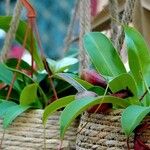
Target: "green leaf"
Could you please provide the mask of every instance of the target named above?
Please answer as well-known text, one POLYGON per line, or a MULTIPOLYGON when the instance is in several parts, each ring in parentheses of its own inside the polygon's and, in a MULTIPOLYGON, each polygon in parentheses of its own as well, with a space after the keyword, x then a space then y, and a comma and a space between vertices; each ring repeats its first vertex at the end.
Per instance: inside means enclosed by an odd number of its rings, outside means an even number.
MULTIPOLYGON (((21 44, 23 44, 24 39, 27 26, 27 23, 23 22, 25 21, 20 21, 17 32, 16 33, 16 40, 21 44)), ((35 39, 34 38, 33 47, 33 57, 39 69, 42 70, 44 69, 43 63, 40 56, 39 55, 38 50, 36 44, 37 44, 35 39)), ((0 16, 0 29, 3 29, 6 33, 9 30, 10 22, 12 18, 13 17, 7 16, 0 16)), ((31 36, 30 33, 27 38, 26 46, 25 46, 27 50, 29 50, 30 53, 31 51, 31 45, 30 47, 31 41, 31 36)), ((29 34, 30 32, 31 32, 30 30, 29 34)))
POLYGON ((98 86, 94 86, 90 88, 89 91, 93 91, 95 93, 100 96, 104 95, 105 91, 106 90, 98 86))
POLYGON ((65 107, 65 108, 62 113, 60 117, 60 136, 62 140, 67 129, 73 120, 80 114, 84 111, 88 109, 88 108, 93 106, 97 104, 104 103, 111 103, 118 106, 124 107, 124 108, 128 106, 130 104, 127 101, 116 97, 108 96, 102 96, 98 97, 87 97, 73 101, 65 107))
POLYGON ((30 81, 31 82, 35 82, 30 76, 23 72, 19 70, 12 68, 11 69, 8 65, 7 67, 4 63, 4 67, 9 70, 9 71, 14 72, 24 77, 30 81))
POLYGON ((113 93, 117 92, 121 90, 129 88, 128 89, 135 95, 133 96, 137 96, 137 86, 134 79, 133 78, 130 74, 126 73, 122 74, 118 76, 109 82, 109 87, 113 93))
MULTIPOLYGON (((6 64, 8 67, 13 68, 15 69, 17 65, 18 61, 18 59, 14 58, 9 58, 11 59, 7 59, 6 64)), ((25 70, 29 70, 30 71, 31 70, 31 66, 26 62, 23 60, 21 60, 20 64, 20 68, 25 70)))
POLYGON ((65 71, 64 70, 69 68, 71 66, 77 63, 78 61, 78 59, 69 57, 66 57, 62 59, 58 61, 57 61, 56 66, 56 70, 57 74, 59 72, 65 71))
POLYGON ((66 69, 67 69, 74 64, 78 62, 78 59, 69 57, 66 57, 58 61, 55 61, 49 58, 47 60, 48 63, 50 68, 53 73, 53 74, 62 72, 66 69))
MULTIPOLYGON (((13 72, 12 72, 9 70, 7 68, 4 64, 0 63, 0 79, 2 82, 7 84, 10 85, 12 81, 13 77, 13 72)), ((17 89, 15 90, 20 91, 20 87, 17 81, 15 81, 14 84, 14 89, 17 89)))
POLYGON ((15 118, 25 111, 30 108, 30 106, 26 106, 16 105, 18 106, 13 106, 9 108, 9 110, 5 113, 3 123, 3 128, 7 128, 12 122, 15 118))
POLYGON ((8 111, 10 107, 18 105, 16 103, 9 101, 4 100, 0 100, 0 117, 4 117, 3 116, 6 112, 7 111, 8 111))
POLYGON ((77 82, 81 85, 86 89, 89 89, 93 87, 94 86, 90 83, 84 80, 83 80, 76 75, 70 73, 66 73, 67 75, 68 76, 77 82))
POLYGON ((55 74, 56 66, 57 62, 55 60, 48 58, 46 60, 48 63, 49 67, 53 74, 55 74))
POLYGON ((127 46, 128 52, 128 56, 130 69, 133 75, 135 80, 136 80, 138 87, 138 93, 139 91, 140 95, 144 93, 142 92, 145 92, 144 84, 143 81, 146 82, 147 85, 150 86, 149 73, 150 75, 150 53, 148 48, 144 40, 144 39, 139 32, 134 29, 135 28, 125 26, 124 28, 125 32, 125 41, 127 46))
POLYGON ((38 85, 36 83, 32 83, 34 84, 31 84, 25 87, 22 91, 20 97, 20 105, 25 106, 31 106, 31 105, 36 103, 38 99, 37 93, 38 85))
POLYGON ((55 101, 45 108, 43 115, 43 120, 42 118, 44 126, 46 126, 46 122, 47 122, 49 116, 53 114, 53 113, 59 109, 64 107, 74 100, 75 98, 75 96, 71 95, 73 96, 67 96, 59 99, 55 101))
POLYGON ((148 115, 149 112, 150 114, 150 107, 146 107, 134 105, 130 105, 132 106, 127 107, 122 114, 121 122, 123 130, 124 130, 125 134, 129 137, 135 128, 139 125, 146 115, 148 115))
POLYGON ((86 89, 78 82, 69 75, 70 74, 64 73, 59 73, 54 76, 60 78, 64 80, 70 84, 79 92, 85 91, 86 89))
POLYGON ((84 46, 87 52, 88 53, 91 60, 98 72, 103 75, 106 76, 114 77, 122 73, 126 73, 125 67, 124 66, 117 52, 111 42, 104 34, 97 32, 93 32, 86 34, 84 37, 84 46))

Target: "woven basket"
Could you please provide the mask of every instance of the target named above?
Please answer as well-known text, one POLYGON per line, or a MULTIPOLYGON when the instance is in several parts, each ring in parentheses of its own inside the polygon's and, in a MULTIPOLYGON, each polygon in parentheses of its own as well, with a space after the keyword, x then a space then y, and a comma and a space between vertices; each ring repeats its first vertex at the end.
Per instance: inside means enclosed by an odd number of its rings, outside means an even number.
MULTIPOLYGON (((105 114, 91 114, 89 117, 89 114, 87 112, 82 115, 80 124, 78 130, 80 131, 78 135, 77 136, 76 146, 76 150, 127 150, 126 136, 124 134, 121 128, 121 122, 120 124, 121 114, 122 110, 115 110, 105 114), (85 125, 86 123, 86 127, 85 125)), ((143 132, 142 135, 142 141, 144 138, 144 142, 149 146, 150 146, 150 128, 143 132)), ((133 134, 129 140, 129 142, 130 148, 133 149, 133 137, 134 135, 133 134)), ((150 124, 150 117, 148 117, 145 121, 150 124)))
MULTIPOLYGON (((52 150, 56 150, 58 147, 60 143, 59 136, 59 126, 58 121, 60 114, 60 112, 56 112, 55 114, 50 117, 47 123, 46 132, 45 136, 44 135, 44 129, 42 123, 42 118, 43 110, 32 110, 27 112, 20 115, 5 132, 4 141, 3 139, 2 148, 4 150, 40 150, 44 149, 44 136, 45 138, 46 144, 46 149, 52 150)), ((76 133, 78 125, 78 121, 75 121, 69 129, 65 136, 62 146, 63 150, 71 150, 75 149, 76 133)), ((2 138, 3 134, 2 124, 2 120, 0 120, 0 138, 2 138)))

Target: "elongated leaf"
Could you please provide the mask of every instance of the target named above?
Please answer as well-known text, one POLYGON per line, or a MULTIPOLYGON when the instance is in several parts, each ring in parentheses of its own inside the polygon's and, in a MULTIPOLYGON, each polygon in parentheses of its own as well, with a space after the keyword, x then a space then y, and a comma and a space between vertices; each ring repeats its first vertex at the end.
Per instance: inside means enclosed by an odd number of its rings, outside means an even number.
POLYGON ((60 136, 62 140, 67 129, 71 123, 77 116, 90 107, 91 107, 97 104, 104 103, 111 103, 117 105, 117 106, 126 107, 129 105, 127 101, 122 99, 110 96, 104 96, 106 97, 101 96, 99 97, 87 97, 73 101, 65 107, 65 108, 60 117, 60 136))
MULTIPOLYGON (((12 81, 13 77, 13 72, 12 72, 6 68, 4 64, 0 63, 0 79, 2 82, 7 84, 10 85, 12 81)), ((17 81, 15 81, 14 84, 14 89, 17 89, 15 90, 20 91, 20 87, 17 81)))
MULTIPOLYGON (((27 25, 24 21, 20 21, 18 29, 16 35, 16 40, 21 44, 23 44, 25 34, 27 26, 27 25)), ((36 40, 34 39, 33 45, 34 49, 33 47, 34 52, 33 53, 33 57, 37 65, 40 70, 44 69, 44 67, 41 59, 38 53, 37 47, 36 44, 36 40)), ((0 16, 0 29, 2 29, 6 32, 8 31, 10 23, 12 17, 8 16, 7 17, 5 16, 0 16)), ((30 47, 31 39, 30 35, 31 37, 30 33, 27 39, 26 45, 26 49, 30 51, 29 52, 31 51, 31 45, 30 47)))
POLYGON ((31 84, 25 87, 22 91, 20 97, 20 105, 25 106, 29 106, 37 102, 38 100, 37 92, 38 86, 36 83, 32 83, 34 84, 31 84))
POLYGON ((150 114, 150 107, 146 107, 134 105, 130 105, 132 106, 127 107, 124 111, 122 115, 121 121, 122 127, 126 135, 129 137, 130 135, 137 126, 139 125, 146 115, 148 115, 149 112, 150 114))
POLYGON ((61 98, 55 101, 45 108, 43 115, 43 120, 42 118, 44 126, 46 126, 46 122, 47 122, 49 116, 53 114, 53 113, 59 109, 64 107, 74 100, 75 98, 75 96, 71 95, 73 96, 69 96, 61 98))
POLYGON ((84 37, 84 46, 87 52, 88 53, 91 60, 94 65, 99 73, 105 76, 115 77, 116 76, 122 73, 126 73, 125 67, 124 66, 117 52, 111 42, 104 34, 97 32, 93 32, 86 34, 84 37))
POLYGON ((62 72, 66 69, 67 69, 72 65, 78 62, 78 59, 70 57, 66 57, 58 61, 55 61, 49 58, 47 60, 48 63, 50 68, 53 73, 53 74, 62 72))
POLYGON ((80 84, 86 89, 89 89, 93 87, 94 86, 90 83, 84 80, 83 80, 76 75, 70 73, 66 73, 67 75, 68 76, 79 83, 80 84))
POLYGON ((29 106, 24 106, 19 105, 15 106, 10 107, 10 109, 6 112, 5 113, 3 123, 3 128, 7 128, 12 122, 15 118, 25 111, 31 107, 29 106))
POLYGON ((140 103, 139 100, 138 95, 137 84, 136 84, 134 79, 129 73, 126 73, 122 74, 118 76, 109 82, 109 87, 113 93, 117 92, 121 90, 126 89, 130 90, 133 95, 133 96, 128 98, 128 99, 130 103, 131 104, 138 105, 140 103))
POLYGON ((66 73, 60 73, 56 74, 56 77, 58 77, 64 80, 70 84, 79 92, 85 91, 86 89, 78 82, 71 77, 66 73))
POLYGON ((143 38, 139 32, 134 29, 135 28, 125 26, 124 28, 125 32, 125 39, 128 51, 129 64, 130 68, 131 71, 137 83, 139 92, 141 92, 141 95, 144 91, 143 90, 143 78, 144 80, 149 87, 150 85, 149 75, 150 73, 150 53, 148 48, 143 38))
POLYGON ((4 100, 0 100, 0 117, 4 117, 2 116, 4 115, 6 111, 8 111, 10 107, 18 105, 16 103, 9 101, 4 100))
POLYGON ((112 92, 114 93, 119 91, 123 89, 127 89, 127 88, 135 95, 133 96, 137 96, 137 86, 134 79, 133 78, 130 74, 126 73, 125 73, 123 74, 122 74, 118 76, 109 82, 109 86, 112 92))
POLYGON ((67 69, 72 65, 76 64, 78 61, 78 59, 69 57, 66 57, 62 59, 58 61, 57 60, 55 72, 58 72, 56 73, 60 72, 65 71, 63 70, 67 69))

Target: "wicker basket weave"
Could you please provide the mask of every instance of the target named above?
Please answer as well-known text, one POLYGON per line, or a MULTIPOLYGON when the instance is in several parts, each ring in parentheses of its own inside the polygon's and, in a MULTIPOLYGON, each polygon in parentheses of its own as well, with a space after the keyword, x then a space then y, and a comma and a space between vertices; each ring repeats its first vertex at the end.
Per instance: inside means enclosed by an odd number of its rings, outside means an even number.
MULTIPOLYGON (((44 149, 44 137, 45 137, 46 143, 46 149, 52 150, 56 150, 58 147, 60 143, 59 136, 59 127, 58 120, 60 115, 60 111, 56 113, 50 117, 47 123, 46 131, 46 135, 44 136, 44 129, 42 123, 42 118, 43 110, 32 110, 27 112, 20 115, 5 132, 4 141, 3 139, 2 148, 4 150, 40 150, 44 149)), ((62 146, 63 150, 70 150, 75 149, 76 133, 78 125, 77 121, 72 124, 72 125, 65 136, 62 146)), ((3 133, 2 124, 2 120, 0 120, 0 138, 2 138, 3 133)))
MULTIPOLYGON (((127 150, 126 136, 124 134, 121 128, 120 119, 122 110, 114 110, 104 115, 102 114, 91 114, 90 117, 88 113, 84 113, 81 118, 81 121, 79 127, 79 133, 77 136, 76 146, 76 150, 127 150), (84 127, 83 129, 81 128, 84 127), (86 123, 86 127, 85 125, 86 123)), ((148 145, 150 146, 150 128, 143 132, 142 139, 143 140, 144 138, 144 142, 148 145)), ((133 134, 129 140, 129 142, 130 148, 133 149, 133 137, 134 135, 133 134)), ((146 119, 147 123, 149 123, 150 125, 150 117, 149 117, 146 119)))

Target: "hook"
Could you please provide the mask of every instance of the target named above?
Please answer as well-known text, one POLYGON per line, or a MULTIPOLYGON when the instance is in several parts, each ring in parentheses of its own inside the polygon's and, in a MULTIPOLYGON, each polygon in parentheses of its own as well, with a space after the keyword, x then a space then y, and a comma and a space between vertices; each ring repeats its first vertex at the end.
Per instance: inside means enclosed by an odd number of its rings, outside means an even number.
POLYGON ((21 0, 21 2, 23 5, 27 10, 27 14, 28 18, 36 18, 36 13, 34 9, 28 0, 21 0))

